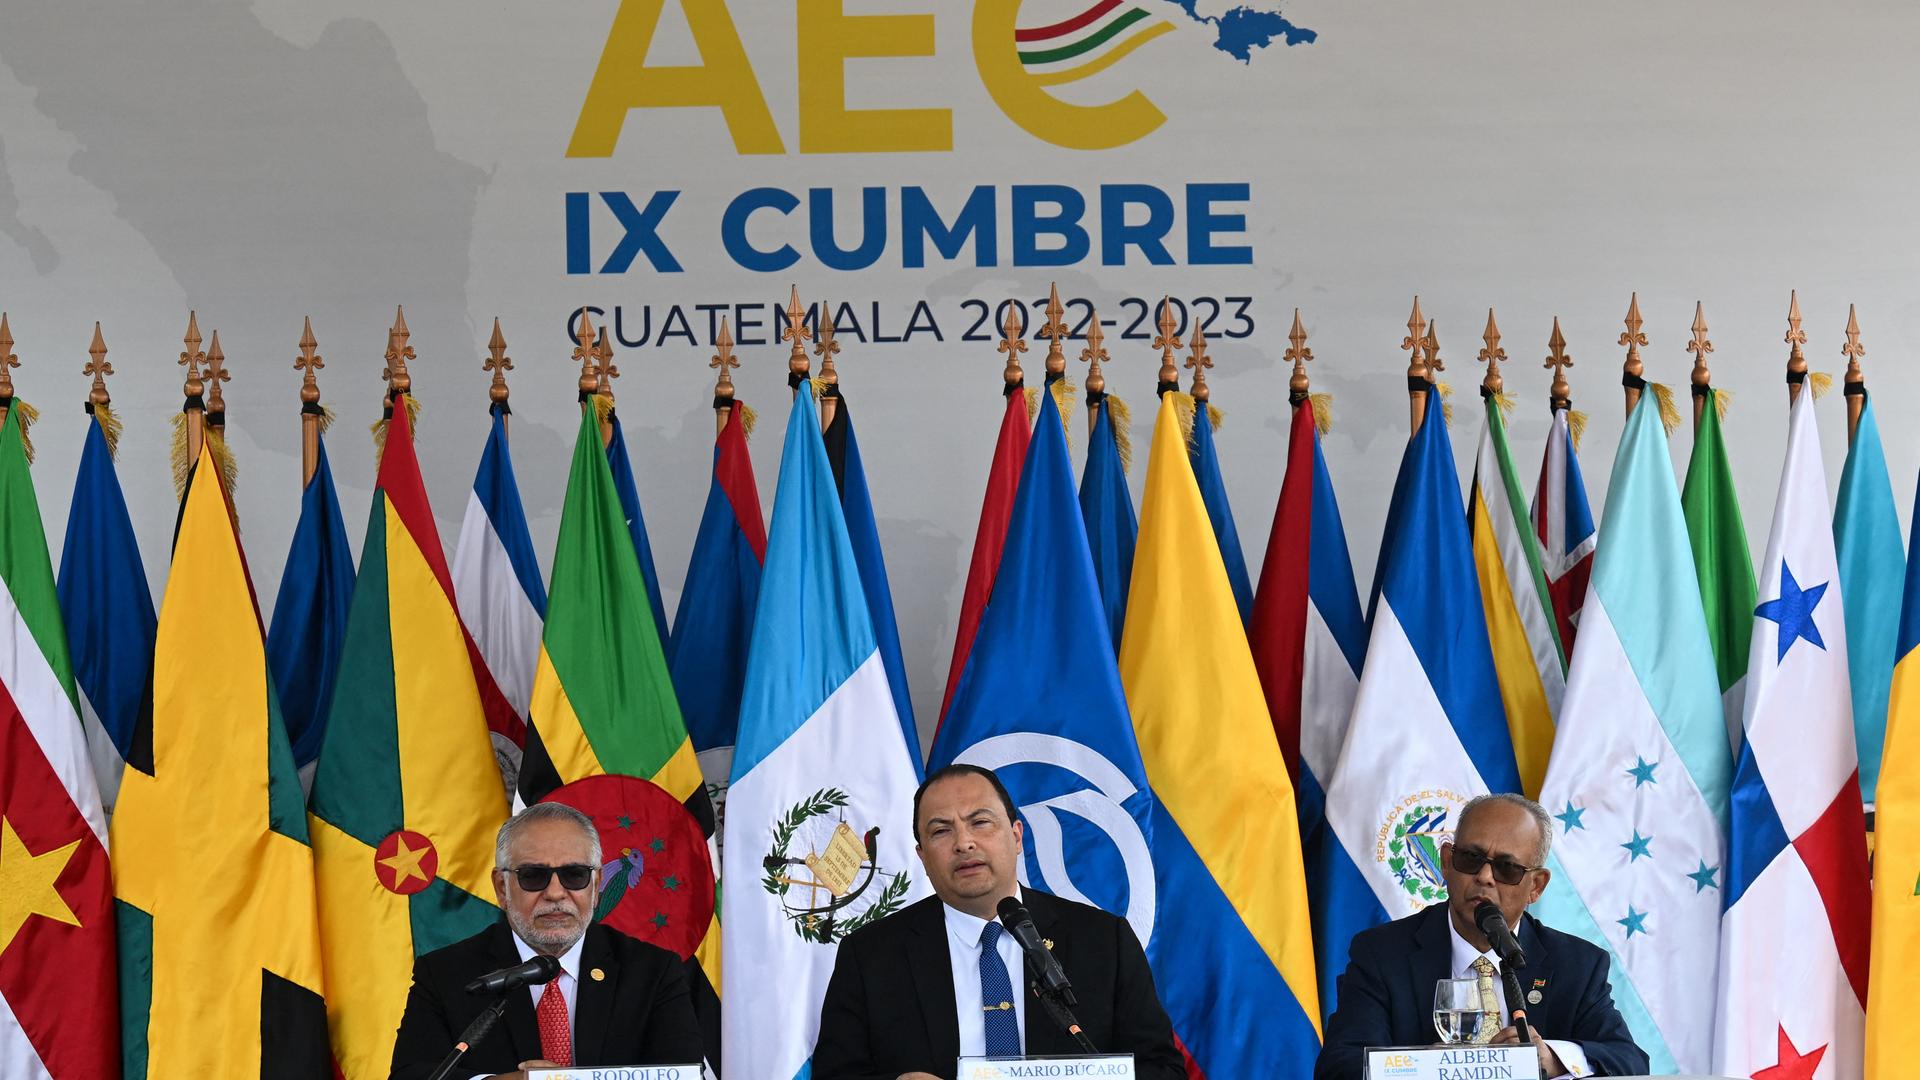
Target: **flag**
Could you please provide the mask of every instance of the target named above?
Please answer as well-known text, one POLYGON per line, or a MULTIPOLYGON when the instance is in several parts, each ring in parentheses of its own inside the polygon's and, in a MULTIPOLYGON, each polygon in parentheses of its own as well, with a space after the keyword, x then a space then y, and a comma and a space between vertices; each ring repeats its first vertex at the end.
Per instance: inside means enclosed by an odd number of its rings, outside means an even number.
MULTIPOLYGON (((468 499, 450 568, 454 595, 464 623, 487 668, 524 733, 547 600, 515 476, 507 430, 508 411, 503 403, 493 405, 490 430, 468 499)), ((494 731, 494 752, 509 786, 516 785, 523 746, 494 731)))
POLYGON ((1565 692, 1565 657, 1556 631, 1554 610, 1543 569, 1539 542, 1528 524, 1526 508, 1506 438, 1503 415, 1496 396, 1483 390, 1486 424, 1479 444, 1468 510, 1474 567, 1495 669, 1523 792, 1531 797, 1539 793, 1553 742, 1555 719, 1565 692))
POLYGON ((724 853, 724 915, 733 961, 724 970, 725 1058, 730 1076, 781 1079, 805 1075, 818 1028, 819 1011, 840 939, 927 894, 912 847, 911 808, 920 757, 893 714, 893 698, 835 481, 824 451, 810 384, 798 386, 788 425, 753 630, 729 795, 729 831, 724 853), (858 864, 852 877, 841 877, 839 867, 858 864))
POLYGON ((612 433, 605 450, 612 472, 613 480, 628 531, 637 554, 644 581, 647 599, 655 623, 657 640, 664 641, 668 639, 668 629, 648 533, 643 515, 634 474, 618 412, 609 410, 606 418, 612 433))
MULTIPOLYGON (((1908 558, 1875 813, 1870 976, 1866 1022, 1866 1077, 1870 1080, 1903 1080, 1911 1071, 1912 1052, 1909 1043, 1911 974, 1920 962, 1920 749, 1916 748, 1920 710, 1920 558, 1908 558)), ((1909 551, 1920 551, 1920 531, 1910 536, 1909 551)), ((1911 521, 1920 530, 1920 511, 1911 521)))
POLYGON ((498 695, 459 619, 447 566, 413 448, 407 408, 394 407, 380 463, 330 712, 309 804, 322 920, 321 942, 328 968, 327 1008, 336 1060, 344 1080, 386 1076, 415 957, 475 934, 500 918, 491 883, 495 833, 507 814, 507 802, 488 736, 487 694, 498 695))
POLYGON ((1717 393, 1708 386, 1695 425, 1695 439, 1682 492, 1682 502, 1723 699, 1723 708, 1728 730, 1737 743, 1741 726, 1756 590, 1750 552, 1719 419, 1717 393))
POLYGON ((1371 922, 1348 923, 1378 908, 1365 882, 1345 860, 1325 818, 1325 786, 1332 775, 1356 696, 1366 648, 1366 628, 1335 493, 1320 446, 1311 406, 1304 398, 1294 406, 1286 469, 1249 625, 1250 643, 1277 740, 1297 795, 1300 840, 1306 865, 1322 1016, 1331 1013, 1347 940, 1371 922))
POLYGON ((1531 509, 1534 531, 1541 549, 1543 570, 1563 654, 1571 658, 1576 640, 1577 627, 1591 571, 1597 533, 1591 513, 1566 408, 1555 408, 1531 509))
POLYGON ((356 572, 322 436, 317 437, 316 471, 303 488, 300 513, 284 568, 266 640, 267 653, 297 769, 301 769, 303 787, 310 787, 313 765, 319 755, 343 645, 356 572))
POLYGON ((1754 611, 1744 710, 1744 737, 1735 772, 1719 968, 1719 1016, 1715 1037, 1715 1072, 1741 1076, 1802 1075, 1818 1079, 1861 1076, 1869 952, 1870 882, 1850 713, 1845 616, 1828 513, 1828 496, 1810 390, 1801 391, 1792 407, 1786 454, 1754 611))
POLYGON ((713 474, 666 653, 679 704, 715 808, 717 828, 723 827, 724 801, 737 730, 740 698, 766 547, 765 528, 742 420, 744 407, 735 401, 715 443, 713 474))
POLYGON ((718 971, 720 942, 713 905, 713 865, 706 846, 715 826, 712 807, 676 697, 655 623, 646 613, 644 580, 592 409, 582 411, 553 565, 552 590, 531 698, 531 721, 520 778, 520 795, 529 803, 551 796, 586 811, 618 844, 603 844, 609 866, 599 916, 617 929, 697 961, 688 966, 697 1012, 717 1027, 718 1004, 710 979, 718 971), (650 795, 629 785, 578 785, 583 781, 606 776, 639 779, 666 794, 659 812, 646 815, 672 830, 632 837, 629 809, 650 795), (596 798, 596 786, 605 787, 612 797, 596 798))
POLYGON ((114 466, 112 452, 97 417, 89 421, 69 513, 57 588, 89 754, 105 809, 110 816, 135 732, 151 716, 151 669, 156 618, 143 563, 114 466))
POLYGON ((1115 399, 1103 393, 1097 403, 1089 401, 1097 406, 1078 497, 1114 650, 1120 647, 1138 532, 1134 509, 1116 436, 1115 399))
POLYGON ((1533 912, 1550 926, 1585 938, 1609 952, 1613 998, 1656 1073, 1710 1073, 1713 999, 1701 986, 1704 973, 1716 970, 1722 892, 1727 883, 1726 828, 1733 766, 1707 630, 1665 433, 1652 395, 1643 395, 1628 421, 1608 488, 1604 533, 1597 553, 1542 800, 1557 820, 1550 858, 1551 882, 1533 912))
POLYGON ((993 590, 997 571, 1007 539, 1007 530, 1030 441, 1026 397, 1019 382, 1006 386, 1006 405, 994 450, 963 596, 953 654, 938 721, 943 726, 965 666, 986 604, 993 590))
POLYGON ((890 589, 872 503, 846 399, 835 391, 837 409, 822 433, 823 444, 839 494, 845 525, 858 570, 880 657, 885 668, 890 695, 917 773, 920 769, 919 739, 913 714, 890 589))
POLYGON ((1833 525, 1846 624, 1853 723, 1862 797, 1868 808, 1874 807, 1887 721, 1888 699, 1900 629, 1901 600, 1893 584, 1903 578, 1905 558, 1886 464, 1870 398, 1864 400, 1861 415, 1843 467, 1833 525))
MULTIPOLYGON (((266 1080, 330 1077, 326 1009, 322 999, 322 952, 317 927, 314 858, 297 775, 273 686, 254 592, 232 514, 207 441, 202 445, 184 494, 155 640, 153 712, 134 740, 111 829, 119 949, 123 1075, 257 1077, 266 1080)), ((355 980, 369 980, 375 972, 356 968, 355 980)), ((378 928, 358 923, 354 932, 368 935, 378 928)))
POLYGON ((1185 1050, 1204 1075, 1221 1078, 1309 1072, 1319 1051, 1320 1029, 1311 929, 1293 792, 1262 696, 1259 679, 1171 397, 1161 397, 1142 508, 1142 524, 1118 666, 1156 806, 1152 840, 1161 857, 1164 892, 1168 861, 1180 870, 1178 898, 1205 934, 1182 939, 1187 956, 1206 959, 1166 965, 1164 999, 1181 1003, 1185 1050))
POLYGON ((1244 624, 1251 619, 1253 593, 1243 551, 1231 510, 1214 439, 1213 427, 1220 415, 1206 402, 1196 401, 1191 443, 1189 447, 1191 466, 1219 548, 1236 607, 1244 624))
POLYGON ((1352 716, 1327 792, 1327 818, 1341 848, 1328 873, 1337 880, 1360 876, 1373 896, 1369 908, 1351 882, 1330 885, 1348 897, 1346 939, 1328 935, 1324 954, 1345 957, 1352 931, 1415 912, 1446 896, 1438 848, 1452 832, 1456 812, 1474 795, 1521 789, 1475 579, 1474 561, 1443 411, 1431 383, 1425 417, 1404 452, 1389 506, 1371 604, 1367 656, 1352 716))
MULTIPOLYGON (((120 1042, 112 874, 108 862, 107 821, 88 745, 54 578, 22 438, 21 405, 10 397, 0 428, 0 599, 5 629, 0 641, 0 1072, 10 1077, 84 1080, 118 1075, 120 1042)), ((145 581, 136 553, 130 572, 145 597, 145 581)), ((86 477, 91 444, 83 454, 82 479, 86 477)))

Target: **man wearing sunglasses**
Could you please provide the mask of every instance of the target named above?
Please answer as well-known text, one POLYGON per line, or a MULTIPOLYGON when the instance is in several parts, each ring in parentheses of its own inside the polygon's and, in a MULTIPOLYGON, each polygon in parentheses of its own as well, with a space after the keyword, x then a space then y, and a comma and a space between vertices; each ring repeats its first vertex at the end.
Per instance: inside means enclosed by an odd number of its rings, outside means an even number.
POLYGON ((468 993, 464 986, 482 975, 545 955, 559 959, 562 973, 548 983, 507 990, 505 1019, 469 1050, 454 1077, 520 1078, 526 1069, 552 1066, 685 1064, 702 1060, 702 1045, 681 957, 591 921, 600 890, 601 849, 597 829, 586 814, 560 803, 537 803, 522 810, 500 827, 492 883, 504 919, 478 934, 417 958, 394 1053, 391 1080, 419 1080, 431 1074, 470 1022, 494 1000, 494 995, 468 993))
POLYGON ((1516 794, 1494 794, 1471 799, 1456 818, 1453 840, 1440 844, 1441 869, 1448 888, 1448 900, 1353 937, 1348 968, 1338 981, 1336 1011, 1328 1021, 1314 1080, 1363 1080, 1366 1048, 1433 1044, 1435 987, 1442 979, 1472 979, 1479 983, 1486 1014, 1481 1023, 1491 1045, 1518 1043, 1496 951, 1476 924, 1475 910, 1483 901, 1495 904, 1519 941, 1527 965, 1516 969, 1542 1078, 1646 1074, 1649 1057, 1636 1046, 1610 995, 1607 953, 1583 940, 1545 926, 1525 912, 1545 889, 1552 874, 1545 866, 1552 839, 1552 819, 1538 803, 1516 794))

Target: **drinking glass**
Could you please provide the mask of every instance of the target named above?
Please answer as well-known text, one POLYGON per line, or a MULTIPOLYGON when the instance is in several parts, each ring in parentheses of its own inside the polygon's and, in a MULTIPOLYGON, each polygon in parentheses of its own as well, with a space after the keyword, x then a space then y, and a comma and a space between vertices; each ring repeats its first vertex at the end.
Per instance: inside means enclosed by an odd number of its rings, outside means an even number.
POLYGON ((1473 978, 1448 978, 1437 981, 1434 1008, 1434 1024, 1441 1042, 1451 1045, 1473 1042, 1479 1032, 1483 1018, 1477 980, 1473 978))

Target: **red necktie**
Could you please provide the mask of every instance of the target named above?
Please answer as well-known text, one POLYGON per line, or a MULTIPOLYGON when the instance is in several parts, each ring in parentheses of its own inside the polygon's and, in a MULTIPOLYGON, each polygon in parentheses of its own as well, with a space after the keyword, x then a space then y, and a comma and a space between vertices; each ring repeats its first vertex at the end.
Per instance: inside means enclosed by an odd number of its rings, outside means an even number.
POLYGON ((536 1012, 542 1048, 542 1056, 557 1065, 572 1066, 570 1027, 565 1003, 557 978, 547 983, 538 1003, 536 1012))

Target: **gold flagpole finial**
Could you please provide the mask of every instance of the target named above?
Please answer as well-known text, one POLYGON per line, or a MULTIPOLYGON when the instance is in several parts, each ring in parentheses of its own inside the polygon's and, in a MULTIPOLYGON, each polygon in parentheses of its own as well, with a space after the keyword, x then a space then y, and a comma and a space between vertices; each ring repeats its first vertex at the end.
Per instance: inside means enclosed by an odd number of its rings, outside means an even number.
POLYGON ((1697 426, 1711 389, 1711 374, 1707 358, 1714 350, 1708 336, 1708 326, 1704 317, 1702 302, 1697 301, 1695 317, 1691 326, 1692 338, 1684 348, 1695 357, 1691 377, 1694 399, 1694 418, 1697 426))
POLYGON ((1854 305, 1850 303, 1848 320, 1845 333, 1846 341, 1840 351, 1847 359, 1844 387, 1848 410, 1849 445, 1855 437, 1867 397, 1864 376, 1859 359, 1867 353, 1860 339, 1861 334, 1854 305))
POLYGON ((207 383, 206 404, 209 425, 217 429, 224 428, 225 415, 222 383, 230 381, 231 376, 224 364, 224 356, 217 328, 212 335, 206 354, 206 367, 204 374, 207 383))
POLYGON ((1288 336, 1291 345, 1283 354, 1283 360, 1292 362, 1293 369, 1289 382, 1289 401, 1297 405, 1310 395, 1310 381, 1305 364, 1314 359, 1311 349, 1306 346, 1308 335, 1302 321, 1299 309, 1295 307, 1293 321, 1288 336))
POLYGON ((842 350, 837 340, 831 303, 823 299, 819 303, 813 352, 820 361, 817 377, 820 383, 819 402, 822 430, 830 425, 837 409, 838 391, 838 374, 834 357, 842 350))
POLYGON ((406 362, 416 358, 416 352, 409 344, 410 332, 405 321, 403 308, 397 305, 395 322, 389 332, 389 345, 383 356, 386 365, 383 369, 382 377, 387 383, 390 394, 410 394, 412 380, 406 362))
POLYGON ((1408 388, 1410 397, 1411 431, 1417 432, 1423 420, 1428 396, 1428 386, 1432 380, 1432 371, 1427 362, 1425 336, 1427 323, 1422 313, 1418 295, 1413 300, 1413 309, 1407 324, 1409 332, 1399 347, 1410 352, 1410 359, 1407 371, 1408 388))
POLYGON ((740 366, 740 361, 734 354, 735 342, 730 330, 729 317, 723 314, 718 334, 715 340, 715 354, 710 358, 708 366, 718 372, 714 392, 714 406, 716 414, 716 435, 723 432, 730 417, 737 392, 729 370, 740 366))
POLYGON ((1431 378, 1437 383, 1439 373, 1445 371, 1445 363, 1439 354, 1439 344, 1437 340, 1437 320, 1433 320, 1428 323, 1428 330, 1423 342, 1424 351, 1431 378))
POLYGON ((1045 310, 1046 320, 1035 335, 1049 340, 1049 346, 1045 361, 1045 376, 1048 383, 1064 376, 1066 365, 1063 343, 1070 334, 1064 320, 1064 307, 1059 297, 1057 283, 1052 283, 1050 290, 1050 296, 1045 310))
POLYGON ((1486 327, 1483 333, 1484 348, 1477 353, 1477 358, 1486 364, 1486 371, 1483 377, 1482 390, 1489 395, 1498 395, 1504 390, 1504 381, 1498 365, 1508 359, 1508 354, 1500 344, 1502 335, 1497 326, 1493 309, 1490 308, 1486 327))
POLYGON ((1206 350, 1207 342, 1202 328, 1196 319, 1189 342, 1191 352, 1184 365, 1193 372, 1190 389, 1192 395, 1196 402, 1207 403, 1210 399, 1210 389, 1206 380, 1206 371, 1214 366, 1214 361, 1206 350))
POLYGON ((791 342, 789 362, 789 381, 797 393, 798 382, 810 377, 810 363, 807 353, 807 343, 813 336, 805 322, 807 309, 802 305, 795 284, 791 292, 790 302, 785 312, 787 325, 782 334, 782 340, 791 342))
MULTIPOLYGON (((83 366, 83 374, 92 376, 92 385, 87 402, 92 410, 111 405, 111 399, 103 376, 115 373, 111 363, 106 359, 108 351, 102 335, 100 323, 96 321, 93 337, 89 349, 90 360, 83 366)), ((0 312, 0 367, 6 366, 9 361, 17 363, 17 359, 11 355, 12 340, 6 325, 5 314, 0 312)))
POLYGON ((190 398, 198 397, 206 392, 199 365, 205 362, 206 354, 201 348, 202 339, 197 323, 197 313, 190 310, 189 325, 183 339, 184 348, 177 363, 188 368, 183 388, 185 395, 190 398))
POLYGON ((488 355, 483 361, 482 370, 492 374, 488 397, 492 403, 505 406, 509 403, 510 390, 504 374, 514 368, 513 360, 507 355, 507 346, 498 317, 495 317, 488 345, 488 355))
POLYGON ((320 425, 323 413, 319 404, 321 395, 317 383, 315 372, 324 367, 324 360, 317 351, 317 341, 312 331, 310 317, 304 317, 302 334, 298 343, 299 355, 293 361, 293 368, 304 373, 299 394, 302 403, 301 414, 303 470, 303 484, 310 482, 317 471, 320 425))
POLYGON ((1806 380, 1808 369, 1804 346, 1808 338, 1802 327, 1803 320, 1797 298, 1797 289, 1790 292, 1790 306, 1787 319, 1788 329, 1783 339, 1790 346, 1786 377, 1789 389, 1789 403, 1796 399, 1806 380))
POLYGON ((1001 326, 1002 336, 995 351, 1005 354, 1006 362, 1003 371, 1003 380, 1010 394, 1013 388, 1023 385, 1024 375, 1019 355, 1029 349, 1029 343, 1023 338, 1024 322, 1020 314, 1020 306, 1008 300, 1004 305, 1004 313, 1001 326))
POLYGON ((6 410, 11 407, 14 394, 11 374, 11 370, 20 366, 20 361, 13 351, 14 342, 6 314, 0 311, 0 421, 4 421, 6 410))
POLYGON ((1648 345, 1648 337, 1643 331, 1644 322, 1637 304, 1637 291, 1631 294, 1629 309, 1624 320, 1625 330, 1619 337, 1618 344, 1627 348, 1627 353, 1623 363, 1622 374, 1626 411, 1630 414, 1640 398, 1645 383, 1644 376, 1645 366, 1639 352, 1640 347, 1648 345))
POLYGON ((1097 421, 1100 407, 1105 395, 1105 381, 1102 364, 1110 358, 1104 343, 1104 333, 1096 310, 1091 309, 1085 338, 1086 344, 1078 357, 1088 364, 1088 371, 1084 381, 1089 415, 1089 437, 1097 421))
POLYGON ((588 399, 596 393, 600 382, 598 365, 599 361, 596 332, 592 324, 589 310, 583 306, 579 311, 575 331, 576 345, 569 357, 582 365, 576 386, 583 406, 592 404, 588 399))
POLYGON ((603 324, 599 329, 595 341, 594 350, 596 358, 596 382, 595 393, 612 403, 614 396, 611 380, 620 377, 621 373, 617 365, 613 363, 614 352, 610 343, 609 324, 603 324))
POLYGON ((1178 323, 1171 309, 1170 297, 1163 296, 1156 324, 1158 334, 1152 341, 1152 347, 1162 351, 1162 361, 1158 374, 1158 392, 1178 389, 1178 370, 1174 358, 1176 351, 1182 348, 1182 342, 1176 331, 1178 323))
POLYGON ((1550 388, 1550 413, 1571 408, 1571 390, 1564 370, 1574 365, 1574 359, 1566 350, 1566 342, 1557 317, 1555 315, 1548 344, 1549 352, 1543 363, 1543 368, 1553 370, 1553 376, 1550 388))

